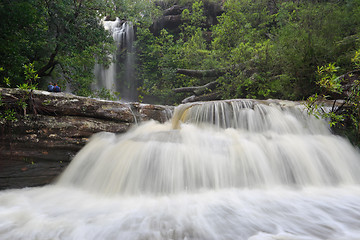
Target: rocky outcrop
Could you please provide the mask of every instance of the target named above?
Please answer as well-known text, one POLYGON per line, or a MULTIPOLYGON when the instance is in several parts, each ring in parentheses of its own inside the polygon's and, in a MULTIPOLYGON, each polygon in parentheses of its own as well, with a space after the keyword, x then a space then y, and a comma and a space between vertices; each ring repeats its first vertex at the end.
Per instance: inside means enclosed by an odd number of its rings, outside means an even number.
MULTIPOLYGON (((191 4, 186 4, 182 6, 176 4, 168 8, 168 4, 162 1, 157 1, 156 3, 158 7, 164 9, 162 16, 155 20, 150 28, 153 33, 158 34, 163 27, 171 32, 177 33, 180 31, 179 26, 184 23, 181 14, 184 9, 191 9, 191 4)), ((222 7, 223 1, 204 1, 204 16, 206 16, 206 20, 204 28, 210 29, 210 27, 218 23, 217 17, 223 13, 223 9, 222 7)))
POLYGON ((172 107, 135 103, 124 103, 113 101, 108 101, 76 96, 71 94, 63 93, 51 93, 44 91, 28 91, 16 89, 0 88, 1 99, 0 138, 0 189, 43 185, 51 182, 67 165, 75 154, 84 146, 92 134, 103 131, 118 133, 122 133, 138 123, 152 119, 163 123, 171 117, 172 107), (10 112, 18 112, 13 116, 17 120, 6 120, 10 112), (22 108, 21 102, 25 102, 28 107, 22 108))

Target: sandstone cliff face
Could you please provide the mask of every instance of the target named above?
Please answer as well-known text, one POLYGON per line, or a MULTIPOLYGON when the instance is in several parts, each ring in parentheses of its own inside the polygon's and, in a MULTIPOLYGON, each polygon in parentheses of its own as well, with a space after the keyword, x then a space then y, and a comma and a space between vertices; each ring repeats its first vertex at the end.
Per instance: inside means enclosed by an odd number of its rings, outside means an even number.
MULTIPOLYGON (((179 26, 184 23, 181 14, 184 9, 191 9, 191 3, 186 4, 182 5, 177 5, 169 6, 169 2, 165 1, 156 1, 156 5, 161 9, 163 9, 163 14, 155 20, 150 28, 151 31, 156 34, 159 34, 161 29, 166 29, 171 32, 176 33, 180 32, 179 26)), ((222 8, 223 1, 204 1, 204 6, 203 10, 206 17, 205 28, 210 29, 214 25, 218 23, 217 17, 223 13, 223 6, 222 8)))
POLYGON ((151 119, 161 122, 167 121, 171 117, 172 107, 135 103, 125 103, 81 97, 65 93, 51 93, 44 91, 27 91, 16 89, 0 88, 1 103, 0 110, 3 116, 0 120, 0 189, 15 188, 44 185, 53 181, 55 177, 59 175, 68 164, 72 158, 85 144, 92 134, 103 131, 118 133, 122 133, 126 131, 132 126, 151 119), (14 109, 23 114, 16 117, 17 121, 5 121, 4 116, 5 110, 14 109), (27 103, 27 108, 23 109, 17 104, 21 99, 27 103))

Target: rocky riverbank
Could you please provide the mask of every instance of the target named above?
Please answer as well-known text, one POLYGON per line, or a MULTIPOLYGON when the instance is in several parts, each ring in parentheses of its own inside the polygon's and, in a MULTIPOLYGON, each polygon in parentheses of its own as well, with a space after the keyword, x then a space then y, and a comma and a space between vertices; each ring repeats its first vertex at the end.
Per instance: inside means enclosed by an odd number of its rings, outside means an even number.
POLYGON ((30 91, 6 88, 0 88, 1 99, 0 138, 0 189, 17 188, 36 186, 47 184, 54 180, 70 162, 72 158, 86 143, 92 134, 103 131, 117 133, 123 133, 135 124, 152 119, 156 121, 163 122, 167 121, 171 115, 172 107, 135 103, 125 103, 81 97, 65 93, 51 93, 44 91, 30 91), (11 113, 15 113, 12 120, 5 120, 11 113), (26 103, 26 108, 22 103, 26 103))

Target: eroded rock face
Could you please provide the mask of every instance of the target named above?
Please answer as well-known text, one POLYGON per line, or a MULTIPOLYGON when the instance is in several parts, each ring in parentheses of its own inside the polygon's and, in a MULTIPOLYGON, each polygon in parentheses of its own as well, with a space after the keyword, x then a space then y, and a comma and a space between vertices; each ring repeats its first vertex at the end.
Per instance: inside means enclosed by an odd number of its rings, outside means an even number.
MULTIPOLYGON (((154 21, 150 29, 154 34, 159 34, 160 30, 164 28, 172 32, 176 33, 180 32, 179 26, 184 23, 184 22, 181 16, 183 9, 191 9, 191 4, 185 4, 184 6, 176 5, 166 8, 167 4, 161 1, 158 1, 157 4, 160 8, 163 8, 163 14, 158 19, 154 21)), ((223 1, 215 1, 217 2, 209 1, 204 1, 204 16, 206 16, 205 27, 208 28, 218 23, 217 17, 223 13, 223 6, 222 8, 223 1)))
POLYGON ((54 180, 70 162, 72 158, 86 143, 92 134, 103 131, 122 134, 135 124, 152 119, 161 122, 167 121, 172 113, 172 107, 135 103, 125 103, 81 97, 65 93, 51 93, 44 91, 35 91, 29 92, 17 89, 0 88, 1 99, 3 103, 0 109, 2 113, 9 109, 13 109, 19 112, 26 112, 25 116, 17 116, 18 121, 7 121, 3 118, 0 119, 0 189, 15 188, 44 185, 54 180), (18 102, 21 98, 29 105, 24 111, 19 107, 18 102))

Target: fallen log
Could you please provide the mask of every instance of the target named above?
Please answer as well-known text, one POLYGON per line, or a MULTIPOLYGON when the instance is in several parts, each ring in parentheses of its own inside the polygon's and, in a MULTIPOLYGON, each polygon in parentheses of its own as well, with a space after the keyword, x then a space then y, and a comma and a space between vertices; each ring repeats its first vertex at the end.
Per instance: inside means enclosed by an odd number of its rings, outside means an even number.
POLYGON ((236 64, 225 68, 221 68, 204 70, 183 69, 177 69, 175 73, 187 75, 188 76, 197 78, 212 77, 219 77, 229 72, 236 70, 244 70, 246 66, 244 65, 246 64, 236 64))
POLYGON ((221 97, 220 93, 216 92, 212 92, 214 93, 205 94, 200 96, 193 95, 189 97, 182 100, 182 103, 196 102, 199 101, 205 101, 220 100, 221 98, 221 97))
POLYGON ((197 96, 203 94, 208 91, 210 91, 216 88, 218 84, 216 81, 215 81, 208 83, 202 86, 196 86, 188 87, 176 88, 172 90, 177 93, 186 92, 191 92, 195 94, 197 96))
POLYGON ((208 77, 219 77, 223 75, 227 72, 227 69, 223 68, 219 69, 215 69, 203 70, 182 69, 177 69, 176 73, 181 74, 187 75, 187 76, 199 78, 208 77))

